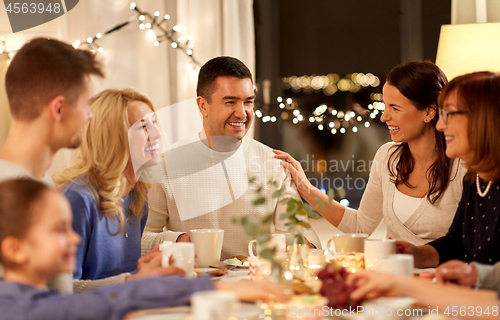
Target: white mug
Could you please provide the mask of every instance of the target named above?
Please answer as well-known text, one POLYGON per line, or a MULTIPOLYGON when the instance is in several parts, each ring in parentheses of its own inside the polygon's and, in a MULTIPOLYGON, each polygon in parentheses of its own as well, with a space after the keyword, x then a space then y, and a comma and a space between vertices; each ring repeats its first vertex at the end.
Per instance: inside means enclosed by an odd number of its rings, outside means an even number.
POLYGON ((162 267, 167 267, 171 265, 183 269, 186 273, 186 278, 192 278, 194 274, 195 246, 191 243, 183 242, 173 243, 169 241, 165 241, 160 247, 162 255, 162 267), (172 256, 174 260, 174 264, 170 264, 170 259, 172 256))
POLYGON ((332 239, 328 240, 327 245, 328 250, 334 257, 336 253, 348 253, 352 252, 363 253, 364 251, 364 241, 368 236, 367 234, 359 233, 345 233, 343 234, 337 234, 333 235, 332 239), (331 246, 332 240, 335 245, 335 251, 331 246))
POLYGON ((271 238, 268 242, 259 244, 256 240, 251 240, 248 245, 248 252, 250 257, 254 257, 259 255, 261 251, 267 248, 271 249, 276 247, 276 255, 285 257, 286 253, 286 234, 270 234, 271 238), (253 244, 256 243, 257 254, 254 253, 253 244))
POLYGON ((236 293, 231 291, 213 290, 208 291, 201 291, 193 294, 191 298, 191 309, 194 320, 226 320, 231 317, 234 317, 234 311, 239 303, 238 297, 236 293))
POLYGON ((396 244, 395 240, 391 239, 365 239, 364 246, 365 268, 368 270, 374 270, 378 261, 378 257, 381 255, 393 254, 396 253, 396 244))
POLYGON ((379 255, 378 260, 375 266, 375 270, 382 272, 399 275, 413 276, 414 259, 413 255, 409 254, 388 254, 386 255, 379 255))
POLYGON ((196 260, 198 267, 202 268, 211 267, 218 267, 220 260, 223 242, 224 230, 222 229, 194 229, 189 231, 191 241, 195 246, 195 252, 197 256, 196 260))

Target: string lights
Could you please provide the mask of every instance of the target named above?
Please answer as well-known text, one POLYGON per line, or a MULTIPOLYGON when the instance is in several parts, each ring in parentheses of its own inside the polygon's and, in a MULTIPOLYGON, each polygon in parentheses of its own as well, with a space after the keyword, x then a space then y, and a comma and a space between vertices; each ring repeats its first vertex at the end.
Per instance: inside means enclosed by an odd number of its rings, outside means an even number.
POLYGON ((182 25, 175 25, 170 29, 166 28, 166 26, 171 17, 169 14, 161 15, 159 11, 155 11, 153 14, 140 10, 135 2, 130 3, 130 9, 136 12, 137 16, 117 25, 111 29, 103 33, 98 33, 93 37, 89 37, 83 42, 76 40, 73 45, 76 48, 83 44, 88 46, 93 51, 103 52, 104 51, 103 47, 98 44, 98 40, 105 36, 117 31, 131 23, 131 22, 137 18, 139 29, 143 30, 147 30, 147 35, 152 41, 153 46, 158 47, 162 41, 168 41, 171 47, 182 51, 190 58, 191 63, 187 64, 187 69, 189 70, 193 69, 193 65, 200 67, 202 65, 193 57, 193 51, 192 36, 188 35, 186 38, 182 37, 176 37, 176 35, 182 31, 182 25))
POLYGON ((124 27, 130 23, 132 19, 130 19, 130 20, 123 23, 117 25, 111 29, 103 33, 98 33, 93 37, 88 37, 85 42, 82 43, 81 41, 77 40, 73 43, 73 47, 76 48, 83 44, 88 46, 91 50, 93 52, 97 51, 101 53, 105 50, 96 42, 99 40, 104 36, 108 35, 114 32, 119 30, 124 27))
POLYGON ((376 76, 370 73, 365 74, 361 73, 355 73, 349 74, 343 77, 335 73, 333 73, 326 75, 317 75, 296 77, 296 76, 286 77, 282 79, 282 85, 283 89, 287 90, 291 89, 295 93, 301 92, 301 91, 307 94, 322 91, 325 95, 330 96, 339 91, 347 92, 348 91, 353 93, 358 92, 361 88, 370 86, 373 87, 378 87, 380 84, 380 79, 376 76))
POLYGON ((165 14, 162 18, 159 11, 155 11, 152 16, 150 13, 141 11, 133 1, 130 5, 130 8, 138 13, 139 27, 142 30, 148 29, 147 34, 153 42, 153 46, 159 46, 162 41, 168 41, 172 48, 180 50, 186 54, 191 60, 193 64, 200 67, 202 65, 194 58, 193 53, 192 37, 190 34, 186 38, 182 37, 176 37, 177 34, 182 31, 182 25, 175 25, 169 30, 164 27, 171 18, 169 14, 165 14))
MULTIPOLYGON (((318 130, 323 131, 329 130, 331 134, 344 134, 349 130, 355 133, 359 131, 360 127, 369 128, 372 120, 381 114, 385 108, 382 93, 371 93, 369 98, 373 101, 364 107, 358 103, 354 103, 351 110, 346 111, 340 110, 326 104, 321 104, 309 115, 304 114, 300 107, 296 98, 278 96, 276 99, 279 109, 278 111, 282 120, 290 120, 295 125, 302 122, 311 124, 316 126, 318 130)), ((366 74, 360 73, 349 74, 344 77, 334 73, 326 75, 301 76, 301 77, 294 76, 288 77, 282 79, 282 88, 286 90, 291 90, 296 93, 301 92, 308 94, 322 91, 325 95, 330 96, 339 91, 356 93, 364 87, 370 86, 376 89, 380 84, 379 78, 370 73, 366 74)), ((275 113, 271 112, 271 106, 267 104, 255 111, 255 115, 264 123, 271 122, 275 122, 277 118, 275 113)))
MULTIPOLYGON (((153 46, 158 47, 162 41, 168 41, 171 47, 182 51, 190 58, 190 62, 186 64, 186 70, 194 72, 194 66, 201 67, 201 64, 193 57, 193 51, 192 36, 188 34, 187 38, 175 36, 182 31, 182 26, 178 25, 174 25, 171 29, 167 29, 166 26, 171 17, 168 13, 161 17, 160 11, 155 11, 152 15, 148 12, 142 11, 138 8, 135 2, 130 3, 130 9, 137 13, 137 17, 133 17, 127 21, 119 24, 107 31, 102 33, 97 33, 94 37, 89 37, 84 41, 77 40, 73 43, 73 47, 77 48, 83 45, 87 47, 93 52, 104 52, 104 48, 97 43, 104 37, 121 29, 137 19, 141 30, 148 30, 147 35, 152 41, 153 46)), ((6 48, 5 37, 1 36, 0 40, 3 44, 3 49, 0 49, 0 54, 6 53, 10 61, 9 53, 6 48)))

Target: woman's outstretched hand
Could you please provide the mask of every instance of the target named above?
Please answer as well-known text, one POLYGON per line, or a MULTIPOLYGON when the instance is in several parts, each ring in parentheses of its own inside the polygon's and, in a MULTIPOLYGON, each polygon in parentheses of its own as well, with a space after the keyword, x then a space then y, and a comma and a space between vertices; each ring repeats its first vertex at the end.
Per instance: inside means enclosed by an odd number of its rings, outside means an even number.
POLYGON ((307 192, 310 186, 310 184, 304 171, 299 162, 292 157, 288 153, 278 150, 272 150, 275 154, 274 158, 281 160, 281 165, 290 172, 293 179, 301 195, 305 192, 307 192))

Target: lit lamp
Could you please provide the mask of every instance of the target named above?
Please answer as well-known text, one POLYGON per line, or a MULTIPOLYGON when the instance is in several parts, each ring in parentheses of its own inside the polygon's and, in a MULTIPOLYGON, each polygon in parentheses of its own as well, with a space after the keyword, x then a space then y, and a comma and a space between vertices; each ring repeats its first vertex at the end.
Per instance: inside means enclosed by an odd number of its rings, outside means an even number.
POLYGON ((478 23, 474 24, 443 25, 441 28, 436 59, 436 63, 443 71, 449 80, 459 75, 477 71, 485 71, 500 72, 500 23, 478 23))

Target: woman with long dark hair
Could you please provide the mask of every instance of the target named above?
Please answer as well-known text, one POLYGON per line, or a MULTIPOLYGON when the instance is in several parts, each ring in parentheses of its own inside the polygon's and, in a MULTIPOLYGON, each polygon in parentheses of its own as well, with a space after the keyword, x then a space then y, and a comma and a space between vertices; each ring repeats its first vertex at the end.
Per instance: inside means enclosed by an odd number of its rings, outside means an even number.
POLYGON ((302 197, 314 207, 329 222, 344 232, 361 232, 371 234, 384 218, 387 224, 387 236, 399 240, 404 240, 415 245, 422 245, 446 234, 458 205, 462 191, 462 179, 466 171, 458 161, 446 157, 444 135, 435 128, 438 119, 437 100, 442 88, 448 82, 444 74, 433 62, 410 62, 397 66, 390 71, 383 89, 385 108, 381 121, 387 124, 393 141, 380 147, 375 156, 371 169, 369 180, 358 210, 347 208, 335 201, 330 202, 327 196, 309 182, 299 163, 286 153, 275 150, 276 158, 283 160, 282 165, 290 171, 302 197), (325 203, 325 210, 315 203, 316 196, 325 203))

